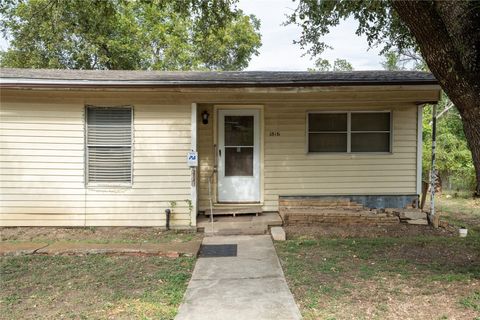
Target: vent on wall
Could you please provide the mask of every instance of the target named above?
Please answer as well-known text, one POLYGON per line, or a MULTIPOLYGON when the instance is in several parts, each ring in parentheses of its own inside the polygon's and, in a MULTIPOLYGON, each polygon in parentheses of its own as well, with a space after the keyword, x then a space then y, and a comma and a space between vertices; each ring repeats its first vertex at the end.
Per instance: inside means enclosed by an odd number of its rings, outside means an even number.
POLYGON ((87 106, 86 111, 86 128, 87 172, 86 176, 88 183, 132 183, 132 107, 99 107, 87 106))

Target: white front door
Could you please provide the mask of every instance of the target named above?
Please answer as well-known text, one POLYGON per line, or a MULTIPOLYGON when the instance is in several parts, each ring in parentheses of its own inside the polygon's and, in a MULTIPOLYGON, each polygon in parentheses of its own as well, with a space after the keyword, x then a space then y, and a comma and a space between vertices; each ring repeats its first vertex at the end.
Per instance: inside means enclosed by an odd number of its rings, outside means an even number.
POLYGON ((218 133, 218 198, 219 202, 260 202, 260 137, 259 114, 259 110, 219 110, 218 133))

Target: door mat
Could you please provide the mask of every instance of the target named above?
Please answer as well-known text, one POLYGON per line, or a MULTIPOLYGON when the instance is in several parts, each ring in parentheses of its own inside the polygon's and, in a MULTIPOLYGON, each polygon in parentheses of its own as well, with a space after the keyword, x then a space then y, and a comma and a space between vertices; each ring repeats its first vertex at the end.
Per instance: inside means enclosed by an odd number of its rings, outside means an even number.
POLYGON ((237 255, 237 244, 223 244, 221 245, 201 245, 200 250, 199 257, 236 257, 237 255))

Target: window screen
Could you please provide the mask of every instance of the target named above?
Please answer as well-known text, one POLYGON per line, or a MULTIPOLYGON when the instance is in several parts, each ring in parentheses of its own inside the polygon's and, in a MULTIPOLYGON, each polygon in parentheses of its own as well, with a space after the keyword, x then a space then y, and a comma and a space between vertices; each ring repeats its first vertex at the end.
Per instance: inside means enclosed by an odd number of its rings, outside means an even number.
POLYGON ((89 183, 131 183, 132 179, 132 109, 129 107, 113 107, 109 108, 91 107, 86 107, 87 114, 86 137, 87 161, 87 179, 89 183))
POLYGON ((309 139, 308 148, 309 152, 347 152, 347 113, 311 113, 308 117, 308 131, 309 139))
POLYGON ((391 146, 391 112, 345 112, 343 113, 308 113, 308 152, 390 152, 391 146))
POLYGON ((225 130, 224 134, 225 140, 225 176, 253 176, 254 154, 254 116, 225 116, 225 130))
POLYGON ((351 113, 351 152, 390 152, 390 112, 379 113, 367 112, 365 113, 351 113))

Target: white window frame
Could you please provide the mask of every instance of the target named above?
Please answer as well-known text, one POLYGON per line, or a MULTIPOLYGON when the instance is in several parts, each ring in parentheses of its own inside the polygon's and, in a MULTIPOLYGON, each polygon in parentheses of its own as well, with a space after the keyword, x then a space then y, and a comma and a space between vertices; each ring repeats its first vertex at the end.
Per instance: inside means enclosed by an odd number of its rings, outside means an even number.
POLYGON ((89 188, 115 187, 124 188, 130 188, 133 186, 134 154, 134 107, 131 105, 113 105, 109 106, 95 105, 85 105, 84 112, 84 160, 85 165, 84 176, 85 186, 89 188), (130 147, 131 158, 130 169, 130 182, 89 182, 89 163, 88 150, 89 146, 88 141, 88 109, 94 109, 96 108, 113 108, 117 109, 122 108, 126 108, 131 110, 131 142, 129 146, 115 145, 115 147, 130 147))
MULTIPOLYGON (((336 110, 332 111, 325 111, 306 111, 306 144, 305 149, 307 154, 315 155, 328 154, 366 154, 370 155, 375 154, 393 154, 393 114, 392 110, 368 110, 350 111, 352 110, 340 111, 336 110), (323 114, 347 114, 347 151, 343 152, 332 152, 310 151, 309 148, 309 137, 310 133, 316 133, 314 132, 310 132, 309 127, 309 118, 310 114, 323 114), (352 132, 351 127, 351 115, 355 113, 388 113, 390 116, 390 131, 352 131, 355 133, 389 133, 389 151, 382 152, 376 151, 368 152, 370 151, 365 151, 361 152, 359 151, 351 152, 351 136, 352 132)), ((335 131, 334 133, 345 133, 345 131, 335 131)), ((325 133, 330 133, 328 132, 322 132, 325 133)))

